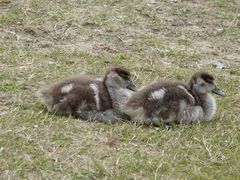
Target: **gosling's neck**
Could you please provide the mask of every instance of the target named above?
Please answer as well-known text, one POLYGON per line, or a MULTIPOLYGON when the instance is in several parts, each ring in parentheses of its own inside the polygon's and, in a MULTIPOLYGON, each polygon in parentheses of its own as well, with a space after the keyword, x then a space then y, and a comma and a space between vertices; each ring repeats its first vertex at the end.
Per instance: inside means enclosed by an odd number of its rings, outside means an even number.
POLYGON ((215 116, 217 107, 215 99, 211 94, 204 94, 199 95, 199 96, 201 103, 201 105, 203 109, 204 115, 203 117, 205 121, 210 121, 215 116))
POLYGON ((110 95, 112 102, 113 108, 117 109, 121 109, 127 102, 131 96, 132 96, 134 92, 130 90, 123 88, 118 88, 110 86, 107 86, 108 91, 110 95))

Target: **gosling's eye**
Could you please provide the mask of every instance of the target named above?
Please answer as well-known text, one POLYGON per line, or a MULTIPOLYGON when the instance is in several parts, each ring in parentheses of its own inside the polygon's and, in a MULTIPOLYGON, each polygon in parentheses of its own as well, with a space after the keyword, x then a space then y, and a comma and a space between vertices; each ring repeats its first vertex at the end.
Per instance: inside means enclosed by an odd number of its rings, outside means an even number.
POLYGON ((127 80, 127 83, 128 85, 132 83, 131 82, 130 80, 127 80))

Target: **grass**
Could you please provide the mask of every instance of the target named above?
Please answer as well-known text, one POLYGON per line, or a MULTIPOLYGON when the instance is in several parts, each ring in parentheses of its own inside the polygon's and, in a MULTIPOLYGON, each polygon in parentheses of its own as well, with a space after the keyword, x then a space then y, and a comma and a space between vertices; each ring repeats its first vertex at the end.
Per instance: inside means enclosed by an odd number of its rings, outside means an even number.
POLYGON ((175 3, 168 1, 124 1, 117 0, 89 1, 78 0, 68 1, 55 1, 20 0, 16 1, 0 1, 2 8, 0 12, 0 141, 0 178, 5 179, 182 179, 239 179, 240 158, 240 135, 239 131, 240 101, 239 22, 239 1, 233 0, 202 1, 197 3, 190 1, 183 1, 175 3), (35 92, 45 85, 67 76, 84 72, 99 76, 103 74, 106 68, 113 64, 124 65, 132 71, 139 87, 159 78, 188 80, 192 73, 198 70, 205 70, 214 74, 220 87, 225 90, 228 95, 224 98, 217 98, 218 110, 215 119, 209 123, 201 123, 183 126, 176 125, 170 130, 163 127, 153 127, 137 126, 131 123, 104 124, 87 122, 68 117, 62 117, 49 114, 46 109, 35 96, 35 92), (225 64, 226 68, 222 70, 215 69, 211 63, 217 60, 225 64))

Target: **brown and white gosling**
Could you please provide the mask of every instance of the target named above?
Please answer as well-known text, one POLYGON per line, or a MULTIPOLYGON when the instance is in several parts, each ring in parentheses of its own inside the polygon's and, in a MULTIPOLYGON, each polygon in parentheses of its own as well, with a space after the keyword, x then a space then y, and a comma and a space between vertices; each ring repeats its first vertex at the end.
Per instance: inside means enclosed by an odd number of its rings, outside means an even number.
POLYGON ((131 117, 132 121, 137 122, 156 125, 159 126, 161 123, 168 124, 173 122, 182 123, 196 122, 199 118, 205 121, 209 121, 215 116, 216 110, 216 103, 214 97, 209 93, 214 93, 223 96, 225 95, 223 91, 219 89, 215 83, 213 76, 205 72, 198 72, 193 75, 188 83, 177 81, 160 80, 153 83, 143 88, 134 94, 129 100, 124 108, 124 112, 131 117))
POLYGON ((131 97, 135 90, 135 85, 131 79, 131 75, 129 71, 122 67, 112 67, 107 70, 103 79, 101 79, 86 75, 82 75, 71 77, 64 79, 44 88, 44 89, 38 92, 37 95, 40 99, 47 107, 49 112, 54 113, 60 115, 72 115, 78 118, 85 120, 95 120, 101 122, 112 122, 116 121, 120 119, 125 119, 129 117, 120 110, 123 105, 125 105, 129 98, 131 97))

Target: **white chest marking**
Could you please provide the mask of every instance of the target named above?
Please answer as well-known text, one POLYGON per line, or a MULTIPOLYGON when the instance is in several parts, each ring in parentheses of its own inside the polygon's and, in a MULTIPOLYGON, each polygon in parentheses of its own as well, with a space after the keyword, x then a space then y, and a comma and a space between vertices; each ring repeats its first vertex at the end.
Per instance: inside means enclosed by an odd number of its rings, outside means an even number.
POLYGON ((61 90, 62 93, 69 93, 73 88, 73 84, 71 83, 69 84, 68 84, 62 87, 61 90))
POLYGON ((100 110, 100 105, 99 90, 98 85, 95 83, 91 84, 90 83, 90 88, 93 89, 95 101, 96 103, 97 110, 100 110))
POLYGON ((191 98, 193 105, 195 103, 195 99, 187 90, 184 86, 179 85, 178 87, 183 90, 186 94, 189 94, 187 95, 191 98))
POLYGON ((166 89, 165 88, 161 88, 161 89, 153 91, 148 99, 150 100, 154 100, 161 99, 163 98, 166 92, 166 89))

